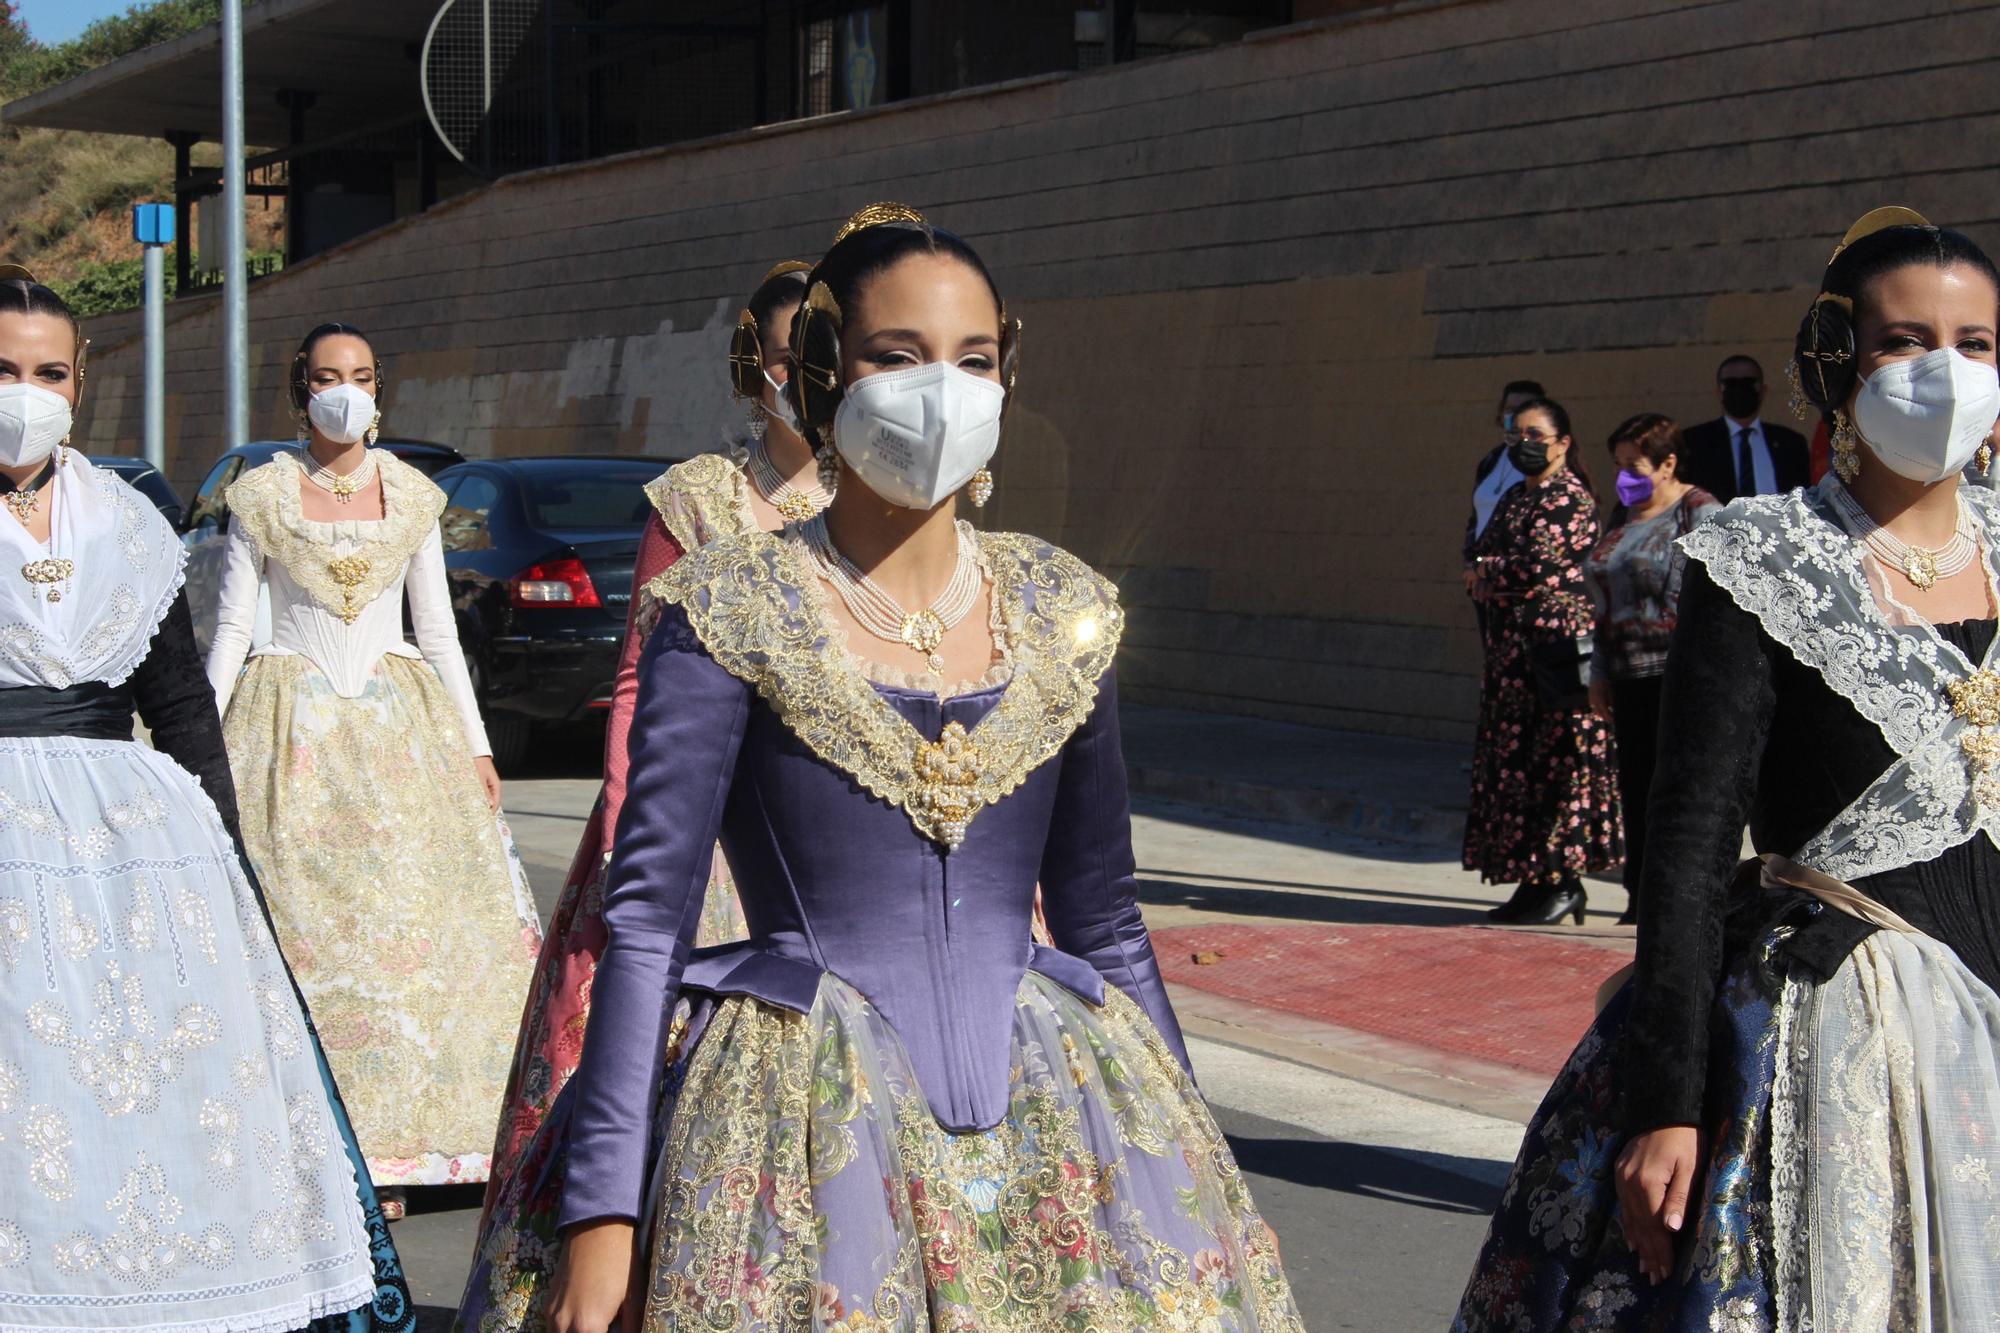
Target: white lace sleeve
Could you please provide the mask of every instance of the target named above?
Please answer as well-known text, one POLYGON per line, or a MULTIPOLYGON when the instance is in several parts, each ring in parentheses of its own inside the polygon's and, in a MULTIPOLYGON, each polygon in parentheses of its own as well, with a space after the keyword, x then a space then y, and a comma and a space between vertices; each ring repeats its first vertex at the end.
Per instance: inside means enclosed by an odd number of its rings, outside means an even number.
POLYGON ((251 646, 263 575, 263 558, 240 524, 233 526, 227 538, 217 612, 217 623, 205 668, 216 698, 218 712, 226 716, 229 703, 251 646))

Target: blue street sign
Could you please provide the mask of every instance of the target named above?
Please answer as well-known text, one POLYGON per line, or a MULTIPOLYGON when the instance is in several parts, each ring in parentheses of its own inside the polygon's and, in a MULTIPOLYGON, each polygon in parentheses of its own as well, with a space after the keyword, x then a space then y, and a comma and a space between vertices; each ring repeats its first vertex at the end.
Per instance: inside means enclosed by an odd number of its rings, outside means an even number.
POLYGON ((143 203, 133 206, 133 237, 142 244, 163 246, 174 243, 176 236, 175 210, 173 205, 158 203, 143 203))

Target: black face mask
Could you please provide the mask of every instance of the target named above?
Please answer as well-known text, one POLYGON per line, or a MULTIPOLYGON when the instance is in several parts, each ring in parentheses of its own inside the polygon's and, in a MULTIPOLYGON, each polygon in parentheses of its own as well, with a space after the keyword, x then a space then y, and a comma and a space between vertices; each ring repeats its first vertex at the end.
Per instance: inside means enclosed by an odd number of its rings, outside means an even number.
POLYGON ((1758 380, 1753 378, 1731 377, 1722 380, 1722 404, 1726 415, 1739 420, 1746 420, 1756 417, 1761 405, 1762 393, 1758 380))
POLYGON ((1537 476, 1546 470, 1549 464, 1549 446, 1546 440, 1524 440, 1508 444, 1508 457, 1513 466, 1525 476, 1537 476))

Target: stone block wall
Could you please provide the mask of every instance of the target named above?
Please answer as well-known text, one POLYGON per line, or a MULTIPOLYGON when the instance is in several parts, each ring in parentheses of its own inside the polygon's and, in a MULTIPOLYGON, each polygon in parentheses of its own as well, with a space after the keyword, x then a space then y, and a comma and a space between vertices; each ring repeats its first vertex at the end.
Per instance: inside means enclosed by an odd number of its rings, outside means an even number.
MULTIPOLYGON (((388 363, 390 428, 479 455, 622 451, 678 457, 716 446, 740 418, 725 391, 726 332, 746 293, 773 260, 816 254, 851 209, 881 197, 908 201, 975 241, 1027 325, 1021 394, 1000 459, 995 522, 1044 533, 1119 576, 1132 612, 1124 674, 1131 698, 1423 737, 1463 738, 1476 705, 1478 652, 1456 571, 1471 465, 1493 439, 1493 402, 1504 380, 1534 376, 1571 407, 1587 462, 1605 474, 1604 434, 1628 412, 1657 408, 1691 421, 1714 415, 1713 366, 1726 353, 1746 349, 1777 370, 1834 238, 1861 211, 1899 201, 1995 241, 2000 85, 1984 75, 2000 37, 1996 0, 1460 0, 1336 14, 1223 49, 840 116, 507 179, 266 280, 252 289, 252 374, 258 434, 290 436, 282 380, 293 346, 311 324, 337 317, 370 330, 388 363)), ((170 323, 170 472, 188 489, 221 447, 216 302, 179 302, 170 323)), ((97 349, 84 432, 91 447, 137 452, 140 358, 133 321, 112 321, 97 349)))

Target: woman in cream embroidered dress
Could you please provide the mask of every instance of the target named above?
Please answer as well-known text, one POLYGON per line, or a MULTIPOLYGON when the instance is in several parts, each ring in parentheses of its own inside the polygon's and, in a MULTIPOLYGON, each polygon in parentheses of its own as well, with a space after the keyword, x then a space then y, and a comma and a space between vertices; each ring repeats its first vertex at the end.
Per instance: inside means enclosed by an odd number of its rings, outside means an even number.
MULTIPOLYGON (((553 1211, 554 1195, 533 1193, 545 1148, 531 1152, 537 1131, 580 1060, 595 968, 605 944, 602 904, 603 878, 625 793, 626 745, 636 695, 639 652, 660 611, 647 586, 684 554, 719 536, 773 530, 821 511, 827 501, 812 451, 793 428, 779 392, 788 374, 791 321, 803 296, 806 264, 789 261, 770 270, 742 313, 730 349, 731 388, 750 405, 749 445, 735 456, 703 455, 674 466, 645 488, 656 512, 647 523, 637 556, 630 614, 606 728, 603 785, 549 923, 522 1019, 495 1145, 483 1226, 513 1226, 521 1209, 553 1211)), ((741 939, 746 933, 726 861, 717 848, 696 942, 703 946, 741 939)))
POLYGON ((379 368, 366 340, 346 326, 324 326, 306 339, 293 366, 293 397, 310 427, 310 449, 283 453, 229 488, 232 516, 216 635, 208 661, 243 807, 245 841, 267 889, 282 945, 315 1012, 377 1184, 390 1187, 483 1181, 515 1023, 539 938, 536 915, 498 808, 499 786, 455 630, 437 525, 443 494, 418 471, 363 442, 374 431, 379 368), (244 666, 260 584, 270 589, 274 637, 244 666), (403 641, 402 610, 406 587, 418 648, 403 641))
POLYGON ((0 1031, 0 1328, 258 1333, 301 1328, 406 1328, 412 1312, 391 1244, 306 1017, 235 846, 236 806, 212 695, 202 674, 182 585, 184 554, 171 527, 129 485, 62 446, 83 381, 83 342, 61 298, 10 265, 0 276, 0 691, 0 1031), (133 741, 135 710, 149 728, 152 746, 133 741))
POLYGON ((597 1332, 618 1321, 663 1330, 1301 1329, 1272 1239, 1187 1071, 1186 1053, 1138 909, 1112 663, 1122 622, 1114 589, 1071 555, 1017 533, 980 536, 955 518, 955 493, 987 478, 1019 339, 974 251, 900 206, 876 205, 855 217, 814 270, 793 339, 792 407, 840 461, 840 487, 824 516, 785 531, 723 538, 685 556, 652 586, 663 607, 640 664, 627 805, 605 894, 608 933, 582 1065, 549 1118, 562 1143, 546 1172, 562 1192, 561 1231, 496 1231, 476 1260, 459 1320, 467 1328, 597 1332), (719 835, 734 868, 751 938, 712 950, 691 949, 712 846, 719 835), (1028 924, 1039 879, 1055 946, 1031 944, 1028 924), (694 1013, 670 1056, 668 1021, 683 994, 694 1013))
POLYGON ((1961 480, 2000 415, 2000 273, 1972 241, 1897 207, 1864 216, 1837 248, 1798 336, 1793 363, 1801 392, 1830 424, 1836 471, 1808 490, 1738 501, 1680 539, 1689 559, 1667 662, 1633 980, 1611 998, 1534 1118, 1454 1325, 1459 1330, 1971 1330, 2000 1326, 2000 784, 2000 663, 1994 648, 2000 581, 2000 499, 1961 480), (1735 865, 1746 820, 1761 858, 1735 865))

